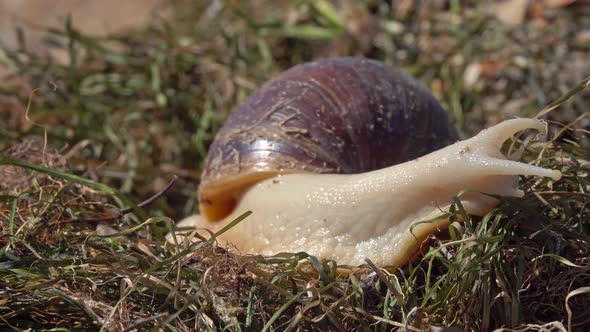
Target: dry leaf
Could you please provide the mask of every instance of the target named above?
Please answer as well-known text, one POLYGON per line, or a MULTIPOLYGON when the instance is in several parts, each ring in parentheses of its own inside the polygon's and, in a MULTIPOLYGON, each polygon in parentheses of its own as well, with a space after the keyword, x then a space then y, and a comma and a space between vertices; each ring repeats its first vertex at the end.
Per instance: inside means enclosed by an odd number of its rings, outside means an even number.
POLYGON ((495 16, 498 20, 506 25, 511 26, 517 26, 523 23, 524 19, 526 15, 526 11, 528 4, 528 0, 509 0, 505 1, 490 3, 487 6, 487 10, 491 15, 495 16))

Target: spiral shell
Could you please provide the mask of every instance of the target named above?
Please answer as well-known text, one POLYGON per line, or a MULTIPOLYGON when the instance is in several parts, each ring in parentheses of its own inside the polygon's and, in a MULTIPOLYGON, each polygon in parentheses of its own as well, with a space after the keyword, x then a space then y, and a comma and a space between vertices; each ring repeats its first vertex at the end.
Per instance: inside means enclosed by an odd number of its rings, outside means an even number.
POLYGON ((349 57, 324 59, 293 67, 260 87, 227 119, 211 146, 202 176, 198 194, 201 214, 209 220, 220 220, 231 212, 241 194, 254 183, 280 174, 309 172, 320 173, 359 173, 383 168, 417 158, 456 141, 457 135, 445 112, 429 91, 416 80, 389 65, 373 60, 349 57))

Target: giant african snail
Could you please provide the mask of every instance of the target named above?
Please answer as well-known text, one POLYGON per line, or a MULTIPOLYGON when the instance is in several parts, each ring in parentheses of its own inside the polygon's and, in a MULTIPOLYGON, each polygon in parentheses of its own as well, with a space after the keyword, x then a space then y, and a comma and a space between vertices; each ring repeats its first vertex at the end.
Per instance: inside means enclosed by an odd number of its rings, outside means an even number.
MULTIPOLYGON (((411 225, 438 217, 462 189, 469 189, 505 196, 522 196, 522 191, 516 189, 519 174, 560 178, 560 172, 508 160, 499 152, 502 143, 515 132, 528 128, 544 131, 546 126, 538 120, 528 119, 509 120, 483 131, 473 138, 447 146, 456 140, 456 134, 439 104, 421 84, 397 70, 380 62, 361 58, 332 58, 296 66, 268 82, 250 96, 227 120, 211 146, 199 187, 200 214, 187 218, 178 225, 205 228, 215 232, 247 210, 253 214, 217 239, 244 253, 271 254, 304 251, 321 258, 331 258, 342 264, 362 264, 366 257, 381 265, 399 265, 405 263, 427 235, 447 225, 447 220, 417 224, 410 233, 411 225)), ((481 216, 491 210, 499 201, 485 195, 472 192, 460 196, 467 213, 481 216)))

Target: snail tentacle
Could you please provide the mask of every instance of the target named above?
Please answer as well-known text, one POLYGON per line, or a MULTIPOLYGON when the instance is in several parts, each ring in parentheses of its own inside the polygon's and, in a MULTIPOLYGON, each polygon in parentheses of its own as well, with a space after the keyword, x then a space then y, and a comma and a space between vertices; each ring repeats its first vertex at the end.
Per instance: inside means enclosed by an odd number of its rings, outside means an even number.
POLYGON ((499 149, 503 144, 507 140, 516 133, 526 129, 534 129, 542 133, 547 133, 547 124, 543 121, 527 118, 514 118, 502 122, 490 128, 485 129, 476 136, 479 144, 483 145, 492 144, 499 149), (484 142, 489 140, 489 143, 484 142))
POLYGON ((562 174, 558 171, 549 169, 520 162, 503 159, 491 158, 487 156, 476 155, 476 156, 471 157, 469 162, 473 168, 473 172, 481 176, 490 175, 523 175, 530 176, 549 177, 555 180, 559 180, 562 174))
MULTIPOLYGON (((549 177, 555 180, 559 180, 561 176, 560 172, 556 170, 547 169, 537 166, 523 163, 506 159, 499 150, 505 141, 516 133, 526 129, 534 129, 543 133, 547 133, 546 123, 539 120, 521 118, 507 120, 492 127, 484 130, 474 137, 464 141, 464 144, 459 144, 459 148, 456 152, 459 159, 467 157, 469 163, 472 167, 466 170, 476 176, 499 175, 521 175, 545 177, 549 177)), ((443 150, 451 149, 451 146, 443 150)))

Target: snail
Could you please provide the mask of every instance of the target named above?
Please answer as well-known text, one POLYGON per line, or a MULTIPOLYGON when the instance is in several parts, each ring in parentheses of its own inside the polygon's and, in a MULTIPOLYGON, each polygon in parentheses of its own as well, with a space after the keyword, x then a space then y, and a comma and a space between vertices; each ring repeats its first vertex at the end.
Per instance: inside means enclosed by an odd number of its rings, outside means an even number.
MULTIPOLYGON (((503 142, 517 132, 529 128, 544 132, 547 126, 541 121, 532 119, 510 119, 490 128, 467 140, 459 141, 446 113, 427 89, 414 79, 384 63, 363 58, 330 58, 295 66, 261 86, 227 119, 211 146, 204 168, 198 193, 201 214, 189 217, 179 223, 178 227, 197 228, 203 236, 217 231, 248 210, 254 213, 217 238, 220 243, 244 253, 271 255, 283 252, 306 252, 317 257, 333 259, 343 265, 360 265, 369 257, 375 264, 399 266, 407 262, 428 235, 447 226, 448 220, 437 219, 463 189, 471 189, 459 198, 468 214, 483 216, 500 202, 486 193, 507 196, 523 196, 523 191, 517 189, 518 175, 530 175, 560 179, 561 172, 505 159, 500 150, 503 142)), ((182 233, 170 233, 167 240, 173 241, 172 237, 182 233)))

